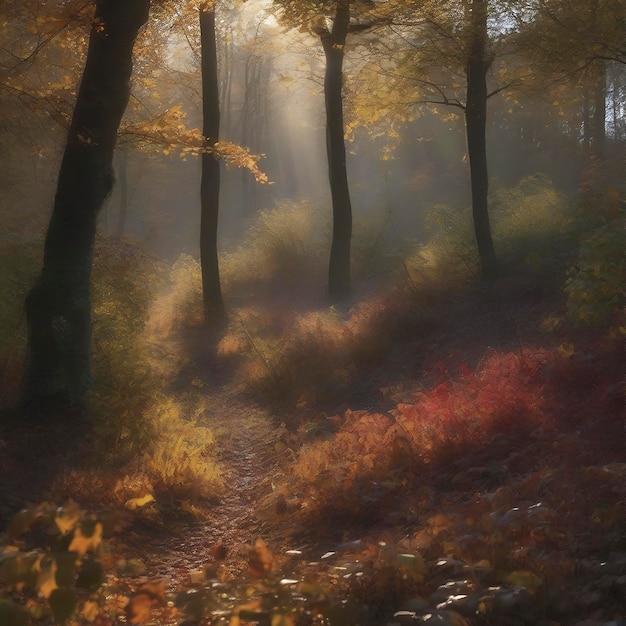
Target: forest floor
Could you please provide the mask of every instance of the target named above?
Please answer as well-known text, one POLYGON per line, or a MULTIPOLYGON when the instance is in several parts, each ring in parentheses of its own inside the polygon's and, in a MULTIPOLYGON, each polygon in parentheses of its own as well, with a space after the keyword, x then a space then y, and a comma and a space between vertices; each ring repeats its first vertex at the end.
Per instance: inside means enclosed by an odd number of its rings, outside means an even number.
MULTIPOLYGON (((201 421, 214 432, 216 461, 222 471, 225 489, 217 499, 185 506, 158 500, 133 511, 121 510, 102 559, 109 572, 100 611, 72 618, 68 623, 123 623, 194 624, 389 624, 594 626, 623 624, 626 617, 626 466, 624 418, 623 341, 592 331, 541 332, 541 321, 561 313, 563 295, 515 278, 449 295, 443 294, 408 320, 402 319, 390 342, 375 351, 346 376, 341 393, 302 395, 290 403, 252 391, 231 358, 219 357, 204 329, 187 329, 154 346, 155 363, 184 353, 184 366, 171 371, 167 392, 186 401, 201 396, 207 408, 201 421), (493 406, 523 374, 524 393, 539 393, 551 418, 525 425, 498 425, 479 433, 479 443, 447 438, 430 460, 413 461, 405 438, 389 435, 414 406, 436 409, 448 402, 481 402, 486 371, 502 373, 504 384, 491 390, 493 406), (392 423, 374 434, 371 443, 364 427, 392 423)), ((54 426, 18 427, 4 431, 0 514, 64 494, 45 477, 67 472, 82 436, 69 417, 54 426)), ((81 506, 98 510, 107 504, 96 492, 82 495, 81 506)))

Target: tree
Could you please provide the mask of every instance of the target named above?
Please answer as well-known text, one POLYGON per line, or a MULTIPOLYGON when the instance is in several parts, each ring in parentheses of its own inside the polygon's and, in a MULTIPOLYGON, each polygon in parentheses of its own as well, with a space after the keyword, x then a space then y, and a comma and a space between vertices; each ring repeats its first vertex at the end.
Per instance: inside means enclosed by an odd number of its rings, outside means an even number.
POLYGON ((91 328, 90 285, 93 247, 97 216, 113 185, 112 163, 118 128, 129 98, 133 46, 139 30, 147 20, 150 0, 97 0, 86 60, 60 168, 53 210, 45 241, 42 269, 25 302, 29 341, 22 395, 26 403, 80 406, 91 381, 90 355, 91 328))
POLYGON ((356 23, 352 21, 355 7, 361 9, 360 14, 368 15, 371 3, 366 0, 362 2, 351 0, 328 0, 324 2, 289 0, 273 0, 281 8, 281 17, 285 23, 302 27, 319 36, 325 57, 324 93, 326 118, 326 140, 329 180, 332 203, 332 239, 328 275, 328 294, 332 301, 342 300, 351 293, 351 271, 350 267, 352 224, 352 209, 347 175, 343 105, 343 67, 347 37, 350 32, 357 32, 374 26, 375 22, 356 23))
MULTIPOLYGON (((396 56, 391 70, 383 70, 390 76, 386 91, 392 102, 390 107, 418 108, 428 105, 438 109, 442 106, 459 108, 464 114, 471 192, 473 224, 482 273, 485 278, 491 278, 498 274, 498 262, 492 237, 488 206, 489 175, 488 177, 486 132, 487 122, 487 103, 489 98, 507 88, 513 81, 489 89, 488 78, 496 57, 496 44, 507 39, 506 29, 499 26, 490 31, 487 23, 503 16, 490 12, 490 0, 466 0, 462 3, 445 0, 413 0, 400 6, 396 3, 382 3, 376 10, 379 19, 391 21, 395 37, 387 44, 396 56)), ((377 96, 379 111, 378 119, 384 115, 385 103, 377 96)), ((398 116, 406 121, 407 115, 403 110, 398 116)))
POLYGON ((202 158, 200 246, 202 276, 204 316, 206 322, 215 322, 224 319, 226 315, 220 283, 217 242, 220 182, 220 163, 214 151, 219 139, 220 110, 218 80, 218 68, 215 23, 215 4, 207 4, 199 9, 201 42, 202 92, 203 127, 204 144, 202 158))
POLYGON ((606 132, 607 78, 611 66, 623 66, 626 62, 626 5, 620 0, 593 0, 585 6, 577 6, 565 0, 535 0, 531 5, 534 19, 520 30, 520 36, 524 49, 534 64, 538 64, 555 79, 581 85, 582 89, 582 128, 575 129, 582 132, 583 146, 595 157, 603 157, 605 152, 606 132))
POLYGON ((487 20, 487 0, 471 0, 471 4, 466 6, 469 35, 468 36, 466 77, 467 81, 465 111, 467 146, 471 181, 472 209, 474 229, 483 275, 488 278, 494 277, 497 272, 498 264, 492 238, 488 207, 488 190, 489 182, 487 162, 486 132, 488 91, 487 86, 487 73, 492 62, 487 50, 488 39, 487 20))
POLYGON ((328 275, 328 292, 332 302, 347 297, 351 290, 350 254, 352 231, 352 210, 347 175, 343 112, 343 63, 345 46, 350 22, 350 0, 337 0, 332 30, 320 25, 314 26, 314 32, 319 35, 324 51, 326 62, 324 82, 324 89, 326 120, 326 137, 329 178, 332 202, 333 226, 328 275))

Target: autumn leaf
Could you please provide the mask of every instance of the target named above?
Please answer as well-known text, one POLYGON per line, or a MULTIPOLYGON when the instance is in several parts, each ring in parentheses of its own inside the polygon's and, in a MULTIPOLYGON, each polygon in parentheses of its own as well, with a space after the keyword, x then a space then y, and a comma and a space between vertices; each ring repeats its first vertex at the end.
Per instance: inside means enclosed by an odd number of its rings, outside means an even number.
POLYGON ((417 581, 423 581, 428 574, 428 568, 422 556, 418 551, 414 553, 409 553, 399 554, 397 557, 398 564, 405 570, 408 576, 417 581))
POLYGON ((68 532, 74 528, 78 522, 82 514, 80 507, 77 503, 70 500, 67 505, 58 508, 54 520, 56 525, 61 533, 64 534, 68 532))
POLYGON ((94 601, 86 601, 83 605, 80 612, 82 616, 89 622, 94 622, 100 611, 100 608, 98 603, 94 601))
POLYGON ((146 624, 150 619, 152 608, 162 605, 165 600, 165 582, 160 580, 146 583, 140 588, 136 594, 131 597, 125 611, 131 624, 146 624))
POLYGON ((211 554, 214 560, 219 561, 225 560, 227 555, 228 551, 227 547, 222 543, 218 543, 211 548, 211 554))
POLYGON ((33 553, 26 554, 5 549, 0 556, 0 582, 7 583, 18 588, 26 584, 36 584, 39 570, 38 565, 39 560, 37 554, 33 553))
POLYGON ((575 348, 573 344, 572 343, 569 343, 565 344, 561 344, 557 350, 559 354, 563 356, 564 357, 568 358, 574 355, 575 353, 575 348))
POLYGON ((85 559, 82 563, 75 582, 77 588, 92 591, 97 590, 104 581, 104 570, 101 563, 94 559, 85 559))
POLYGON ((126 610, 129 622, 132 624, 146 624, 150 619, 152 606, 156 606, 154 599, 148 593, 138 593, 131 597, 126 610))
POLYGON ((259 538, 256 541, 254 545, 247 546, 248 550, 248 554, 249 570, 252 577, 260 578, 267 574, 271 571, 273 564, 273 557, 263 540, 259 538))
POLYGON ((156 501, 152 494, 147 494, 141 497, 132 498, 125 502, 125 508, 129 510, 136 510, 156 501))
POLYGON ((261 602, 260 598, 253 598, 248 602, 235 608, 232 614, 229 622, 229 626, 239 626, 242 621, 244 622, 251 621, 260 622, 263 617, 268 618, 267 614, 261 613, 261 602))
POLYGON ((45 556, 40 559, 36 565, 35 568, 38 573, 37 578, 37 588, 39 595, 45 598, 49 598, 52 592, 58 588, 56 581, 57 564, 55 560, 49 556, 45 556))
POLYGON ((292 612, 274 612, 271 617, 271 626, 294 626, 297 622, 297 614, 292 612))
POLYGON ((152 580, 154 581, 147 582, 140 587, 139 591, 151 595, 157 602, 162 603, 165 601, 166 589, 165 581, 161 580, 152 580))
POLYGON ((20 535, 28 530, 39 516, 39 511, 34 508, 28 508, 20 511, 14 515, 10 522, 6 532, 9 541, 20 536, 20 535))
POLYGON ((97 551, 101 544, 102 540, 103 527, 101 522, 89 523, 82 524, 75 529, 73 538, 68 548, 68 551, 77 553, 79 559, 83 557, 88 551, 97 551))
POLYGON ((526 570, 519 570, 511 572, 506 578, 506 581, 511 584, 518 587, 523 587, 534 594, 543 583, 543 581, 537 575, 530 571, 526 570))
POLYGON ((13 601, 8 598, 0 597, 0 624, 14 626, 26 626, 31 623, 30 617, 27 612, 22 609, 22 607, 16 605, 13 601))
POLYGON ((76 563, 75 554, 72 552, 56 552, 51 554, 56 566, 56 571, 55 578, 56 582, 59 587, 71 587, 75 582, 76 563))

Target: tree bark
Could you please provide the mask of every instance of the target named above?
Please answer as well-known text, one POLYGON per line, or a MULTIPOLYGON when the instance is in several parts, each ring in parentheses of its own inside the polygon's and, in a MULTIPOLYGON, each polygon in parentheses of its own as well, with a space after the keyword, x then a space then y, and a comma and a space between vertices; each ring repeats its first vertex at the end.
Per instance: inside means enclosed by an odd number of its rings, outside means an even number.
POLYGON ((606 100, 607 90, 606 67, 606 61, 599 59, 594 62, 594 91, 593 98, 594 102, 593 125, 593 142, 594 154, 601 159, 605 156, 606 137, 606 100))
POLYGON ((150 2, 146 0, 97 0, 87 56, 60 169, 53 211, 46 236, 42 269, 25 302, 29 342, 22 396, 24 403, 36 403, 44 407, 54 403, 79 407, 91 382, 90 356, 91 330, 90 286, 93 244, 95 237, 97 216, 113 185, 112 163, 118 128, 129 98, 133 46, 139 30, 147 20, 150 2))
POLYGON ((342 96, 343 80, 343 59, 350 18, 350 0, 338 0, 332 31, 319 32, 325 55, 326 63, 324 86, 326 117, 326 138, 330 186, 332 202, 333 225, 328 278, 328 291, 331 301, 339 301, 349 296, 351 289, 350 253, 352 230, 352 212, 347 175, 342 96))
POLYGON ((213 151, 214 146, 219 140, 220 112, 219 102, 218 71, 215 25, 215 9, 200 9, 201 54, 203 109, 203 126, 204 148, 202 156, 201 197, 200 251, 201 259, 204 315, 205 322, 210 324, 222 321, 226 315, 221 289, 217 243, 220 187, 220 164, 213 151))
POLYGON ((498 270, 498 264, 493 243, 488 208, 488 175, 486 141, 487 102, 488 97, 486 76, 491 63, 487 55, 487 0, 472 0, 470 11, 470 32, 469 53, 467 67, 467 94, 465 111, 467 144, 470 170, 473 221, 482 272, 486 278, 493 278, 498 270))

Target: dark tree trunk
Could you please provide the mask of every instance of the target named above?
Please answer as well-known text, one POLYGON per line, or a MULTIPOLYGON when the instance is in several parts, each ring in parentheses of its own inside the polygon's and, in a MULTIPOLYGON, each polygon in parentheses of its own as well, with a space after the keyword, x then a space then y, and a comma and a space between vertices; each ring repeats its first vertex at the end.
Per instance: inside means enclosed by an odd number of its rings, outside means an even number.
POLYGON ((343 83, 343 61, 345 44, 348 32, 350 16, 350 0, 338 0, 332 31, 319 32, 325 53, 326 63, 324 86, 326 115, 326 137, 330 186, 332 202, 333 226, 328 278, 328 289, 330 300, 335 301, 343 299, 351 293, 350 253, 352 230, 352 213, 347 174, 344 132, 342 91, 343 83))
POLYGON ((606 65, 605 61, 600 59, 594 62, 594 102, 593 125, 593 140, 594 154, 601 158, 605 156, 606 134, 606 98, 607 92, 606 65))
MULTIPOLYGON (((588 152, 590 148, 592 136, 591 115, 590 96, 587 89, 585 89, 582 96, 583 104, 582 115, 583 137, 583 147, 586 152, 588 152)), ((576 129, 576 125, 571 125, 576 129)))
POLYGON ((218 71, 215 26, 215 8, 208 10, 201 10, 199 15, 201 36, 203 119, 204 150, 202 156, 200 248, 201 259, 204 315, 206 323, 215 323, 224 319, 226 315, 221 291, 217 243, 220 186, 220 163, 212 151, 219 138, 220 113, 219 104, 218 71))
POLYGON ((46 236, 42 270, 25 302, 29 341, 26 369, 22 389, 24 402, 45 405, 56 402, 66 405, 80 406, 91 381, 90 360, 91 324, 90 287, 93 245, 98 214, 113 185, 112 162, 118 128, 129 98, 133 47, 138 31, 148 18, 149 0, 98 0, 90 38, 86 62, 60 169, 53 211, 46 236))
POLYGON ((473 221, 482 272, 486 278, 491 278, 497 273, 498 265, 492 237, 488 209, 488 176, 486 142, 487 101, 488 97, 486 76, 491 63, 487 56, 487 0, 472 0, 470 12, 470 33, 469 54, 467 66, 467 96, 465 113, 467 142, 470 172, 473 221))

